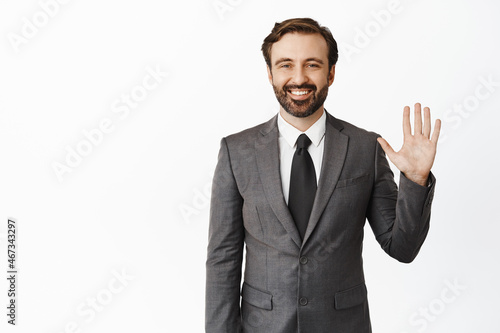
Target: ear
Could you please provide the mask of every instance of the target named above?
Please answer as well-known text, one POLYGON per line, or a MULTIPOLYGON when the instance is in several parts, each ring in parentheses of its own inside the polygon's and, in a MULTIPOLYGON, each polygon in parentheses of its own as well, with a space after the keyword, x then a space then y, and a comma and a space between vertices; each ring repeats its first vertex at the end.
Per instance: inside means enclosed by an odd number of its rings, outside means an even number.
POLYGON ((271 83, 272 86, 273 83, 273 79, 271 70, 267 64, 266 68, 267 67, 268 78, 270 83, 271 83))
POLYGON ((333 65, 329 73, 328 78, 328 83, 330 87, 333 83, 335 75, 335 65, 333 65))

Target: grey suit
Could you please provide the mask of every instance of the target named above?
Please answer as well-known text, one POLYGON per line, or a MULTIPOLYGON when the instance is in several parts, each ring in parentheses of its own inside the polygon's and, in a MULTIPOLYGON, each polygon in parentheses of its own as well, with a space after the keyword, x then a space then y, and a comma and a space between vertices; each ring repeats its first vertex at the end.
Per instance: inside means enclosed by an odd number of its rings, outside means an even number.
POLYGON ((277 116, 265 123, 222 139, 212 190, 206 284, 206 332, 221 333, 249 332, 254 333, 321 333, 325 332, 356 333, 371 332, 366 290, 362 261, 363 227, 367 218, 380 246, 391 256, 402 262, 410 262, 416 257, 429 229, 430 211, 435 182, 434 175, 430 175, 428 188, 414 183, 401 174, 399 193, 384 153, 376 139, 379 135, 358 128, 327 114, 323 163, 316 196, 306 233, 302 241, 283 197, 280 176, 277 116), (244 243, 246 246, 246 259, 243 285, 241 279, 244 243))

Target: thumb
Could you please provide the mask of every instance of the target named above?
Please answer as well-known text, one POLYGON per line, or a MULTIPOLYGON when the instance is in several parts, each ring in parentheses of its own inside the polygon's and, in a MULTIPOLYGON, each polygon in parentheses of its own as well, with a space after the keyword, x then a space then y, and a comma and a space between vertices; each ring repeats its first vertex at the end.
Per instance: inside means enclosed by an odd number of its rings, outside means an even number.
POLYGON ((381 137, 380 137, 376 139, 388 157, 392 160, 393 155, 394 157, 395 152, 388 142, 384 139, 381 137))

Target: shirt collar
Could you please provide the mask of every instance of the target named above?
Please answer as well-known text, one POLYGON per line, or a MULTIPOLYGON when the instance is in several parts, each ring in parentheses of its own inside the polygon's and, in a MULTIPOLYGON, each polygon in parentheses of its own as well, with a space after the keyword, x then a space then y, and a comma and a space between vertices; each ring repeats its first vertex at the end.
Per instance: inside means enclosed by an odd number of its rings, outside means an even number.
POLYGON ((277 121, 278 129, 280 134, 293 149, 300 134, 305 133, 317 148, 324 136, 326 127, 326 112, 324 109, 322 116, 309 128, 304 132, 302 132, 287 122, 281 115, 281 113, 278 113, 278 123, 277 121))

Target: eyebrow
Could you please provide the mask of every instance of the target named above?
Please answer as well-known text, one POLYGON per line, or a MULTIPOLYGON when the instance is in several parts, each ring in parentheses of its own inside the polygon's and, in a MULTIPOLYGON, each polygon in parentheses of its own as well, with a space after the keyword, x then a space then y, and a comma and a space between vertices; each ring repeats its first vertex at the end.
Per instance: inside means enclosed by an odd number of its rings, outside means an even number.
POLYGON ((292 59, 288 58, 281 58, 279 59, 273 64, 278 65, 279 63, 292 61, 292 59))
POLYGON ((318 58, 310 58, 306 59, 307 63, 309 61, 313 61, 317 62, 321 64, 324 64, 323 60, 322 60, 318 58))
MULTIPOLYGON (((293 60, 289 58, 280 58, 273 64, 278 65, 279 63, 286 62, 293 62, 293 60)), ((324 64, 324 63, 321 59, 312 57, 313 58, 310 58, 306 59, 306 62, 313 61, 318 62, 320 64, 324 64)))

